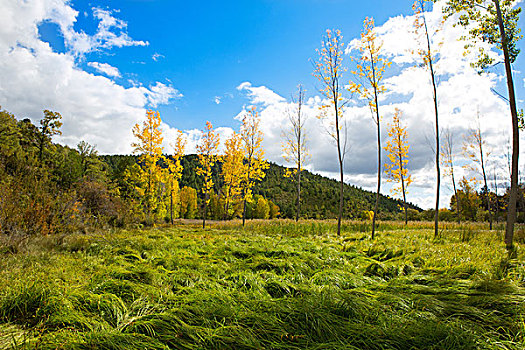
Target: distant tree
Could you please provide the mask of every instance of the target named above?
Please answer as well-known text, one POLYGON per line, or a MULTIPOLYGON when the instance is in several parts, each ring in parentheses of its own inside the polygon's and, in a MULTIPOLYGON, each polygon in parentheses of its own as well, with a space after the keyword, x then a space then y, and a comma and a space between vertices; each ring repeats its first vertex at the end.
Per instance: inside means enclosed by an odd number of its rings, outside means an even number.
POLYGON ((52 136, 57 135, 61 135, 60 127, 63 125, 61 121, 61 117, 60 113, 47 110, 43 110, 44 116, 40 121, 40 127, 38 128, 39 134, 38 140, 39 158, 41 164, 43 160, 43 152, 46 145, 50 144, 52 136))
POLYGON ((418 43, 419 47, 417 51, 418 54, 421 58, 424 66, 428 69, 431 80, 433 95, 435 122, 435 149, 436 183, 436 197, 434 219, 434 237, 438 236, 439 207, 440 189, 441 176, 440 171, 440 162, 439 158, 440 154, 440 143, 439 136, 440 136, 438 107, 437 84, 435 70, 436 55, 438 54, 438 50, 433 47, 431 36, 432 36, 427 25, 425 13, 426 9, 426 4, 432 4, 433 0, 416 0, 413 5, 413 9, 415 14, 414 28, 418 37, 418 43))
POLYGON ((442 157, 441 156, 442 163, 444 167, 444 174, 450 176, 453 187, 454 195, 456 199, 456 208, 457 220, 459 224, 461 222, 460 211, 460 198, 458 197, 454 171, 454 164, 453 135, 448 128, 444 135, 444 143, 442 147, 441 153, 442 157))
POLYGON ((269 200, 268 199, 269 211, 269 218, 272 219, 279 217, 280 213, 280 209, 278 205, 277 205, 273 202, 269 200))
POLYGON ((459 182, 460 189, 457 194, 452 196, 451 201, 451 208, 457 210, 456 206, 458 199, 461 203, 460 214, 464 220, 474 221, 478 212, 480 202, 478 195, 475 190, 474 187, 475 180, 464 177, 459 182))
POLYGON ((393 119, 392 124, 389 124, 389 129, 388 134, 390 138, 387 142, 385 149, 388 153, 388 156, 390 163, 385 164, 385 167, 389 181, 398 183, 401 186, 393 188, 394 193, 401 193, 403 200, 403 204, 405 215, 405 226, 408 221, 408 213, 406 197, 407 187, 412 183, 411 175, 409 175, 407 165, 409 160, 408 155, 409 145, 407 141, 407 134, 406 127, 403 127, 400 121, 401 111, 396 107, 393 119))
POLYGON ((322 86, 320 92, 325 98, 329 102, 321 106, 319 119, 332 119, 331 125, 330 136, 335 140, 337 149, 340 180, 340 189, 337 234, 340 235, 344 196, 344 159, 346 151, 346 137, 343 144, 343 138, 341 134, 343 126, 343 109, 344 103, 342 93, 344 87, 342 83, 342 76, 346 70, 342 65, 344 44, 340 30, 333 31, 327 30, 324 38, 321 44, 321 49, 317 51, 319 55, 318 59, 314 64, 314 75, 320 82, 322 86))
POLYGON ((146 214, 148 221, 151 221, 153 212, 161 216, 162 195, 163 190, 162 186, 163 170, 158 162, 164 160, 162 143, 163 139, 161 129, 160 131, 161 120, 159 112, 148 110, 146 113, 146 119, 142 124, 136 123, 132 131, 138 141, 132 143, 133 153, 138 153, 139 157, 138 161, 139 165, 134 167, 126 172, 126 176, 130 182, 132 181, 141 201, 146 208, 146 214))
POLYGON ((477 117, 477 123, 476 128, 470 130, 465 140, 464 139, 463 150, 467 159, 474 163, 474 166, 470 165, 469 168, 477 173, 482 177, 484 185, 482 192, 489 215, 489 220, 490 230, 492 230, 492 215, 490 193, 487 182, 486 167, 487 161, 490 154, 486 149, 486 144, 481 131, 479 116, 479 111, 477 117))
POLYGON ((375 223, 378 212, 380 195, 382 166, 381 157, 382 148, 381 145, 381 134, 380 121, 381 119, 379 109, 378 96, 386 91, 385 85, 382 82, 386 68, 390 66, 391 62, 382 55, 382 42, 377 36, 374 30, 374 19, 366 17, 363 24, 364 28, 359 42, 357 48, 361 56, 353 59, 358 61, 355 71, 351 71, 355 78, 349 85, 349 91, 356 93, 362 98, 368 101, 368 104, 372 113, 374 122, 376 124, 377 140, 377 184, 376 199, 374 209, 374 216, 372 220, 372 239, 374 238, 375 230, 375 223))
POLYGON ((301 185, 301 174, 305 162, 309 157, 306 142, 306 134, 304 124, 306 119, 302 112, 302 108, 304 103, 304 91, 302 85, 299 85, 296 99, 292 97, 292 101, 294 105, 294 110, 288 112, 289 128, 288 130, 283 132, 283 140, 282 147, 284 152, 283 156, 286 161, 293 164, 296 168, 292 169, 288 169, 284 174, 285 177, 293 178, 296 183, 296 221, 298 221, 300 217, 301 185))
POLYGON ((220 139, 218 134, 214 131, 211 123, 207 120, 205 129, 202 133, 202 137, 197 149, 200 167, 196 169, 196 174, 203 177, 204 181, 202 189, 203 195, 203 228, 205 228, 206 217, 207 213, 207 206, 210 200, 210 193, 213 189, 212 167, 213 167, 217 159, 217 155, 220 139))
MULTIPOLYGON (((503 52, 504 64, 507 82, 508 98, 512 123, 512 161, 511 182, 508 207, 505 241, 508 250, 513 248, 514 225, 516 218, 516 213, 518 193, 519 133, 519 120, 512 71, 512 65, 516 60, 520 51, 516 43, 522 38, 518 24, 521 7, 516 6, 516 2, 511 0, 448 0, 443 8, 444 13, 448 16, 456 13, 460 13, 458 24, 468 28, 472 42, 467 45, 467 49, 479 40, 495 45, 495 47, 503 52)), ((494 59, 486 52, 481 50, 479 58, 474 66, 483 71, 493 65, 494 59)))
POLYGON ((191 219, 195 218, 197 211, 197 191, 193 188, 185 186, 180 191, 180 216, 187 219, 191 219))
POLYGON ((230 138, 225 141, 225 153, 223 157, 223 162, 221 170, 221 176, 223 180, 223 185, 222 192, 224 199, 224 218, 233 216, 235 211, 234 204, 239 200, 242 193, 242 183, 244 154, 244 150, 240 134, 234 132, 230 138))
POLYGON ((264 152, 262 145, 263 135, 259 125, 260 123, 260 117, 255 107, 253 107, 244 113, 242 124, 240 133, 244 148, 244 163, 242 180, 243 198, 243 227, 245 223, 246 213, 246 202, 252 200, 252 190, 256 183, 265 177, 265 171, 269 166, 264 157, 264 152))
POLYGON ((179 130, 175 139, 175 141, 172 145, 173 149, 173 153, 170 161, 168 161, 167 168, 167 181, 168 189, 170 200, 170 221, 173 226, 174 210, 174 204, 179 204, 180 200, 181 199, 177 200, 178 195, 180 198, 179 191, 179 183, 182 177, 183 167, 181 161, 182 157, 184 156, 185 148, 187 141, 182 131, 179 130))
POLYGON ((254 217, 260 219, 269 219, 270 209, 268 202, 264 197, 260 196, 257 199, 255 208, 254 213, 254 217))

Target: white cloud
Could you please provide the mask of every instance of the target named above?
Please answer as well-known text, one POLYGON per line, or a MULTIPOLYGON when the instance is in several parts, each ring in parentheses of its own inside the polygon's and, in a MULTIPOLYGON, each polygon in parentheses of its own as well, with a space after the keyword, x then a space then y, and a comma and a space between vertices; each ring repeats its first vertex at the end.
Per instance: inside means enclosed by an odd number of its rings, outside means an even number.
POLYGON ((253 87, 250 82, 242 82, 236 89, 242 92, 246 91, 248 96, 255 105, 260 103, 267 106, 273 104, 286 101, 285 99, 277 94, 273 91, 265 86, 253 87))
POLYGON ((118 69, 118 68, 112 66, 106 63, 92 62, 88 62, 87 64, 99 72, 104 74, 110 77, 121 77, 121 75, 118 69))
POLYGON ((0 15, 0 77, 0 102, 3 108, 22 118, 28 117, 36 122, 41 118, 43 108, 60 112, 63 118, 63 135, 56 140, 74 147, 81 139, 97 146, 101 153, 130 153, 132 138, 131 127, 144 118, 146 107, 154 107, 181 96, 173 87, 162 83, 154 83, 148 88, 139 85, 126 88, 103 76, 91 74, 81 69, 77 64, 77 56, 96 49, 136 45, 145 45, 145 42, 135 41, 125 33, 126 23, 113 17, 112 12, 107 10, 95 9, 94 16, 100 21, 95 35, 91 36, 73 29, 78 13, 67 0, 4 1, 0 15), (38 35, 38 24, 48 21, 58 24, 66 41, 68 52, 64 53, 54 52, 48 43, 41 40, 38 35))
POLYGON ((215 96, 214 98, 214 102, 218 105, 221 103, 221 99, 223 99, 219 96, 215 96))
MULTIPOLYGON (((482 118, 481 126, 488 147, 492 149, 490 169, 496 168, 501 175, 498 185, 500 189, 505 182, 506 161, 505 157, 508 134, 505 130, 510 130, 510 118, 507 104, 492 91, 502 82, 502 77, 495 74, 478 75, 469 65, 475 58, 475 52, 463 56, 464 43, 458 40, 465 30, 448 22, 433 38, 434 46, 443 40, 439 59, 436 63, 440 120, 440 129, 449 128, 454 134, 457 165, 455 170, 458 181, 463 175, 471 175, 461 167, 467 162, 461 154, 462 143, 467 132, 473 126, 478 107, 482 118)), ((382 146, 386 143, 387 127, 396 106, 403 112, 402 120, 407 125, 410 157, 409 168, 414 181, 409 190, 408 200, 426 208, 433 208, 435 199, 435 178, 436 174, 433 149, 434 141, 434 113, 429 71, 417 65, 418 59, 413 53, 415 36, 412 30, 413 16, 396 16, 376 28, 378 35, 383 40, 385 53, 394 60, 395 68, 385 82, 388 88, 380 107, 382 118, 382 146)), ((347 122, 350 150, 345 159, 345 181, 375 192, 376 180, 377 155, 375 127, 368 108, 350 104, 344 111, 344 118, 347 122)), ((264 135, 264 145, 268 159, 283 165, 280 133, 288 126, 286 113, 291 104, 265 86, 255 87, 247 81, 237 88, 242 91, 248 91, 249 102, 258 104, 262 120, 261 125, 264 135)), ((322 100, 318 95, 309 98, 303 110, 308 119, 306 127, 312 159, 307 169, 338 179, 337 151, 333 141, 324 130, 323 124, 317 117, 322 100)), ((440 207, 448 207, 452 192, 449 177, 442 176, 440 207)), ((440 9, 438 4, 432 13, 427 14, 430 28, 434 28, 439 21, 440 9)), ((388 194, 392 184, 387 183, 383 174, 382 194, 388 194)), ((350 42, 347 52, 355 45, 355 40, 350 42)), ((382 163, 388 161, 383 150, 382 163)))
POLYGON ((154 53, 152 56, 152 59, 155 61, 161 60, 159 59, 166 57, 163 55, 158 53, 154 53))
POLYGON ((151 86, 147 89, 143 87, 141 88, 148 100, 149 105, 154 108, 160 105, 169 103, 170 100, 183 97, 183 96, 178 90, 174 88, 170 85, 166 85, 160 82, 155 83, 157 84, 151 86))

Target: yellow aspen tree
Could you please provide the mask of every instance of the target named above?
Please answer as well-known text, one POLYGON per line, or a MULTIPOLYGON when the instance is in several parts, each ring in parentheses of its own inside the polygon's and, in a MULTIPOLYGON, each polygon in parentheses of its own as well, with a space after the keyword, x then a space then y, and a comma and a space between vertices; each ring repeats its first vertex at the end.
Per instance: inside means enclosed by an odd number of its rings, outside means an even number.
POLYGON ((376 199, 374 209, 374 215, 372 221, 372 239, 374 238, 376 217, 378 213, 381 184, 381 167, 382 163, 381 158, 381 139, 380 116, 378 100, 379 94, 384 93, 386 89, 382 82, 386 68, 390 66, 391 62, 382 55, 382 49, 383 43, 377 36, 374 30, 374 19, 366 17, 364 21, 363 26, 363 31, 357 48, 360 52, 360 56, 352 59, 358 62, 356 66, 356 70, 351 72, 355 76, 355 80, 350 82, 349 89, 352 93, 356 93, 362 98, 368 101, 369 107, 373 116, 374 123, 376 124, 377 140, 377 184, 376 199))
POLYGON ((210 193, 213 189, 212 169, 217 159, 217 154, 220 141, 219 135, 215 132, 211 123, 207 120, 205 129, 202 133, 202 137, 200 142, 197 147, 197 151, 199 159, 200 167, 196 169, 196 174, 204 178, 202 191, 204 196, 203 221, 203 228, 205 228, 206 217, 207 213, 207 206, 210 200, 210 193))
POLYGON ((304 129, 305 118, 302 113, 302 108, 304 101, 304 90, 301 84, 299 85, 296 99, 292 97, 292 101, 294 104, 294 110, 290 111, 288 115, 289 125, 289 129, 283 132, 283 139, 282 148, 284 153, 283 156, 286 162, 292 163, 295 167, 294 169, 287 169, 284 175, 286 177, 293 178, 296 183, 297 188, 296 205, 296 223, 300 217, 301 176, 301 173, 303 169, 304 163, 309 157, 306 141, 306 134, 304 129))
MULTIPOLYGON (((439 127, 437 85, 434 66, 435 66, 437 50, 433 46, 430 30, 429 30, 425 14, 427 4, 432 4, 434 0, 416 0, 413 4, 414 18, 415 16, 414 28, 417 35, 419 48, 416 51, 422 61, 424 66, 428 69, 431 80, 433 96, 435 121, 435 149, 436 183, 436 195, 434 219, 434 236, 438 238, 439 209, 440 187, 441 176, 440 171, 440 143, 439 139, 440 133, 439 127)), ((442 29, 438 28, 436 32, 442 29)))
POLYGON ((448 128, 444 135, 444 143, 442 147, 441 154, 441 160, 444 167, 444 175, 450 176, 453 187, 454 195, 456 199, 456 211, 458 223, 462 222, 461 221, 461 217, 460 198, 458 197, 458 193, 456 183, 454 169, 454 165, 453 136, 448 128))
POLYGON ((240 133, 244 150, 244 161, 242 181, 243 215, 242 214, 243 226, 245 225, 246 211, 246 203, 252 200, 252 194, 253 188, 258 181, 262 180, 265 176, 265 171, 269 166, 264 157, 264 152, 262 145, 263 135, 259 127, 260 121, 260 117, 254 105, 243 116, 240 133))
POLYGON ((474 166, 468 166, 469 169, 474 171, 481 175, 484 183, 483 194, 489 215, 489 222, 490 230, 492 230, 492 212, 489 188, 487 182, 486 167, 487 159, 490 155, 490 152, 487 153, 485 141, 481 129, 479 117, 479 111, 477 117, 477 123, 476 128, 470 130, 463 144, 463 151, 466 158, 475 164, 474 166))
POLYGON ((313 75, 319 80, 322 86, 320 92, 329 102, 321 106, 319 118, 325 120, 330 118, 330 135, 335 141, 337 149, 339 170, 340 170, 340 194, 338 218, 337 233, 340 236, 344 194, 344 159, 346 151, 346 137, 343 143, 343 127, 345 127, 343 119, 343 107, 345 103, 342 93, 344 89, 342 82, 342 76, 346 70, 342 65, 343 59, 343 50, 345 46, 340 30, 333 31, 327 30, 321 44, 321 49, 316 50, 319 56, 317 61, 314 64, 314 71, 313 75))
POLYGON ((242 192, 242 182, 244 154, 244 150, 240 133, 234 132, 230 138, 225 141, 225 153, 223 157, 223 161, 221 173, 223 180, 224 211, 224 215, 231 217, 234 213, 234 208, 233 203, 240 199, 242 192))
POLYGON ((384 149, 388 152, 387 155, 389 159, 390 163, 385 164, 385 168, 387 175, 387 181, 397 183, 399 187, 393 187, 391 192, 402 195, 405 215, 405 226, 408 222, 408 211, 406 197, 408 187, 412 181, 411 175, 409 175, 407 166, 409 159, 408 157, 409 145, 407 141, 407 133, 406 128, 401 124, 400 117, 402 114, 400 110, 396 107, 392 123, 388 125, 388 134, 389 138, 384 149))
POLYGON ((139 192, 142 196, 142 202, 146 209, 146 214, 149 221, 153 218, 151 216, 153 212, 158 212, 160 208, 159 206, 162 189, 161 183, 163 176, 163 171, 158 161, 164 161, 162 144, 163 138, 160 128, 161 120, 159 112, 148 110, 146 113, 146 120, 141 124, 137 123, 133 128, 133 135, 137 138, 137 142, 132 142, 133 153, 139 154, 139 167, 136 172, 138 182, 139 192))
POLYGON ((174 151, 173 152, 171 159, 168 163, 168 177, 167 181, 169 194, 170 198, 170 221, 173 226, 174 199, 175 197, 175 204, 179 204, 180 200, 179 191, 179 183, 182 176, 183 167, 181 161, 184 154, 185 148, 187 141, 182 131, 179 130, 175 139, 175 141, 172 145, 174 151))
MULTIPOLYGON (((516 218, 518 191, 519 141, 520 115, 517 109, 517 100, 514 86, 512 65, 516 60, 520 51, 517 42, 523 38, 520 34, 519 15, 522 7, 516 5, 516 1, 506 0, 447 0, 443 9, 448 17, 459 12, 458 24, 468 28, 470 39, 475 42, 480 40, 492 44, 494 48, 502 53, 507 85, 509 109, 512 122, 512 151, 509 200, 508 205, 505 239, 505 243, 508 250, 513 249, 514 226, 516 218)), ((494 60, 489 54, 481 49, 479 59, 474 65, 482 71, 493 66, 494 60)), ((466 48, 470 47, 472 43, 467 43, 466 48)))

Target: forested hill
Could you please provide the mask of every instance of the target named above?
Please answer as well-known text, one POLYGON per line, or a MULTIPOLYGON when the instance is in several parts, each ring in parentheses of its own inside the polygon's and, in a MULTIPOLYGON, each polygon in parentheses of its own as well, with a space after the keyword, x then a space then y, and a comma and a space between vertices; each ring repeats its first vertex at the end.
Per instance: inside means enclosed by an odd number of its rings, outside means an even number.
MULTIPOLYGON (((301 189, 301 210, 303 218, 316 218, 320 219, 337 217, 339 194, 339 186, 336 180, 331 179, 305 171, 302 176, 301 189)), ((261 183, 257 184, 254 190, 254 194, 258 194, 273 202, 279 206, 282 217, 293 218, 295 211, 296 185, 290 178, 284 178, 286 168, 270 162, 270 167, 266 171, 266 176, 261 183)), ((375 202, 375 193, 367 191, 352 185, 345 184, 344 191, 345 196, 343 214, 345 218, 361 218, 364 211, 372 210, 375 202)), ((196 155, 187 155, 182 159, 183 171, 180 187, 188 186, 199 190, 202 185, 202 178, 196 175, 195 170, 198 165, 198 159, 196 155)), ((126 167, 136 161, 136 156, 110 155, 101 156, 110 167, 113 179, 118 180, 123 178, 122 173, 126 167)), ((395 218, 400 211, 401 201, 381 195, 380 203, 379 216, 383 219, 395 218)), ((222 186, 222 182, 219 176, 221 164, 217 163, 213 170, 214 187, 217 193, 222 186)), ((420 211, 421 209, 410 203, 408 207, 420 211)))

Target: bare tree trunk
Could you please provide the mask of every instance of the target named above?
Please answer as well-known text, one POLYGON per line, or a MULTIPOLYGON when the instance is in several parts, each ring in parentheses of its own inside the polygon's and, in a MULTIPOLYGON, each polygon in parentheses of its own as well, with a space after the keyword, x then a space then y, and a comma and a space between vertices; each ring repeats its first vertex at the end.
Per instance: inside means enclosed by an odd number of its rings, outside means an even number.
POLYGON ((171 188, 170 193, 170 217, 171 225, 175 224, 174 223, 173 216, 173 191, 171 188))
POLYGON ((296 218, 296 222, 298 222, 300 217, 300 200, 301 188, 300 184, 301 180, 301 172, 300 168, 298 168, 298 172, 297 187, 297 209, 296 218))
POLYGON ((460 214, 460 199, 458 195, 457 189, 454 176, 453 167, 451 170, 451 174, 453 186, 454 193, 456 201, 456 205, 457 219, 458 223, 461 223, 460 214))
POLYGON ((207 201, 208 195, 206 192, 204 200, 203 221, 203 225, 202 226, 204 230, 205 226, 205 225, 207 213, 207 201))
POLYGON ((507 216, 505 239, 505 243, 508 250, 512 250, 513 246, 514 226, 516 219, 517 194, 518 182, 518 168, 519 146, 519 131, 515 93, 513 81, 511 64, 508 50, 507 41, 499 0, 493 0, 497 13, 498 24, 500 31, 502 50, 503 50, 509 100, 512 122, 512 161, 511 184, 507 216))

